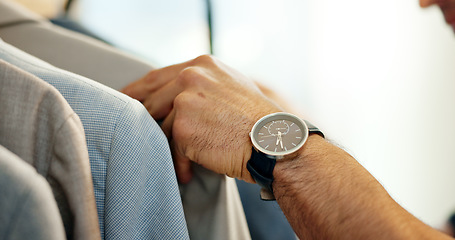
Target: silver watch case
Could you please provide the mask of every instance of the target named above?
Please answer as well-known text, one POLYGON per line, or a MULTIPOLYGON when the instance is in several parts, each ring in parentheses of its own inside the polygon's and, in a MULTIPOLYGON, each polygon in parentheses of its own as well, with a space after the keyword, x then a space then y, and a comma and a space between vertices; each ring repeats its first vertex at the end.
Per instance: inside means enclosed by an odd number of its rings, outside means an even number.
POLYGON ((253 146, 259 151, 263 153, 272 158, 278 159, 284 156, 292 153, 300 149, 305 143, 307 139, 309 134, 309 130, 307 124, 300 118, 292 114, 284 112, 276 112, 278 113, 273 113, 265 116, 258 120, 252 128, 251 132, 249 133, 253 146), (302 133, 302 138, 300 142, 290 149, 288 149, 285 151, 276 152, 265 149, 261 146, 259 144, 256 138, 260 129, 272 121, 276 121, 279 120, 286 120, 298 125, 297 126, 301 129, 302 133))

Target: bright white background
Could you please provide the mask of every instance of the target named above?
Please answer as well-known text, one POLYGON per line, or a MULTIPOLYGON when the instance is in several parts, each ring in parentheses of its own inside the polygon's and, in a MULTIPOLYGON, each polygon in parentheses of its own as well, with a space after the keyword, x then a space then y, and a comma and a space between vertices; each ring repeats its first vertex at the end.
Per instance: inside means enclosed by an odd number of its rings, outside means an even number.
MULTIPOLYGON (((215 55, 230 65, 274 88, 297 107, 302 115, 323 130, 328 137, 348 151, 380 181, 396 201, 420 219, 435 227, 440 227, 455 206, 455 36, 450 28, 446 26, 438 8, 420 9, 417 0, 254 0, 213 0, 215 55)), ((94 1, 80 0, 79 8, 74 13, 83 23, 118 46, 136 54, 153 63, 158 67, 180 62, 208 52, 207 24, 205 20, 205 6, 203 0, 100 0, 94 1)))

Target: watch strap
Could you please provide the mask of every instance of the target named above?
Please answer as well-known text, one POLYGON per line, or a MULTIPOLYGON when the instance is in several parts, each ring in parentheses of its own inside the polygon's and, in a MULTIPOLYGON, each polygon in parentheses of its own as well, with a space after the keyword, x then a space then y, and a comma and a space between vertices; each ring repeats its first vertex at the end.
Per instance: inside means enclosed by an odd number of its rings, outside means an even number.
POLYGON ((276 162, 276 158, 271 158, 264 154, 259 152, 253 147, 251 157, 247 164, 247 168, 251 175, 258 185, 262 187, 261 194, 261 199, 266 200, 274 200, 272 184, 274 179, 273 174, 273 170, 275 166, 276 162))

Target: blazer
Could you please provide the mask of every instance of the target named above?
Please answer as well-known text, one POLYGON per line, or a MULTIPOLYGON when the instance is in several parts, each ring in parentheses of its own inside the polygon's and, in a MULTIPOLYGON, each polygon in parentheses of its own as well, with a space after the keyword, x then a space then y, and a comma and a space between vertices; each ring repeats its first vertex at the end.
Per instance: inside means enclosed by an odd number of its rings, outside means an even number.
POLYGON ((60 240, 66 238, 62 220, 60 216, 56 201, 53 196, 52 191, 48 183, 42 176, 38 174, 34 168, 2 146, 0 144, 0 213, 0 239, 24 239, 47 240, 60 240))
POLYGON ((55 66, 78 74, 99 82, 116 89, 120 89, 127 83, 140 78, 152 69, 151 65, 131 55, 116 49, 102 42, 86 36, 54 25, 42 17, 32 12, 13 1, 9 0, 0 0, 0 37, 5 41, 28 53, 54 65, 55 66))
POLYGON ((5 147, 36 168, 37 172, 46 178, 52 188, 53 192, 58 204, 65 228, 68 239, 100 239, 88 154, 82 125, 78 117, 65 100, 55 88, 38 78, 0 59, 0 144, 5 147))
POLYGON ((80 118, 84 128, 86 137, 99 223, 102 238, 111 239, 188 239, 188 234, 170 152, 166 138, 142 104, 121 93, 86 78, 56 68, 0 40, 0 58, 42 79, 57 88, 80 118))

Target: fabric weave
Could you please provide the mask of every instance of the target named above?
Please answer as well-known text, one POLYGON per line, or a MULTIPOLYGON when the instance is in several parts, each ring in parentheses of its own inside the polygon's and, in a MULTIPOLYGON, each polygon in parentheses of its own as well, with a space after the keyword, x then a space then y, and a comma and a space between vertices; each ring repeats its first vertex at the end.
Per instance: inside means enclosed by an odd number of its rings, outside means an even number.
POLYGON ((166 138, 156 123, 142 105, 129 97, 103 85, 83 77, 56 68, 2 41, 0 41, 0 58, 27 71, 49 83, 57 88, 80 118, 85 131, 90 162, 101 234, 103 239, 189 239, 170 151, 168 147, 166 138))

